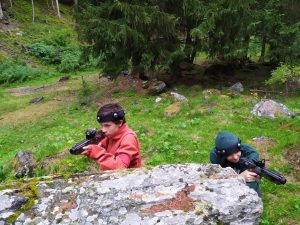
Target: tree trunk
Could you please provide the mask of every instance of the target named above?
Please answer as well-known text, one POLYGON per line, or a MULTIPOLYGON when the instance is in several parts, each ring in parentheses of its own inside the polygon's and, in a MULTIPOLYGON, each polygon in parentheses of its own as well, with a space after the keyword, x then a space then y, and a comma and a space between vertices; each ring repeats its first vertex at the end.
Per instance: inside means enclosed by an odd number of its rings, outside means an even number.
POLYGON ((261 54, 259 60, 260 63, 263 63, 264 61, 265 55, 266 41, 266 37, 267 36, 263 35, 262 40, 261 50, 261 54))
POLYGON ((242 58, 243 61, 246 61, 248 58, 249 44, 250 40, 250 36, 248 35, 245 36, 244 47, 243 45, 244 50, 242 58))
POLYGON ((34 0, 31 0, 32 4, 32 22, 34 23, 35 22, 35 18, 34 7, 34 0))
POLYGON ((193 63, 194 59, 194 53, 193 55, 194 49, 194 44, 191 37, 190 30, 188 27, 186 33, 185 47, 184 51, 186 55, 185 57, 185 61, 189 63, 193 63))
POLYGON ((78 0, 74 0, 74 5, 77 6, 78 4, 78 0))
POLYGON ((0 20, 4 19, 3 18, 3 14, 1 2, 0 3, 0 20))
POLYGON ((57 15, 59 18, 61 17, 60 13, 58 0, 56 0, 56 3, 57 15))
POLYGON ((48 11, 50 7, 49 6, 49 2, 50 1, 46 0, 47 4, 47 5, 48 11))
POLYGON ((53 0, 51 0, 51 2, 53 10, 55 10, 55 8, 53 0))
POLYGON ((12 4, 12 0, 9 0, 10 4, 11 9, 13 5, 12 4))
POLYGON ((140 77, 140 74, 141 76, 144 72, 142 68, 141 67, 141 56, 138 54, 133 54, 132 59, 132 75, 135 77, 140 77))

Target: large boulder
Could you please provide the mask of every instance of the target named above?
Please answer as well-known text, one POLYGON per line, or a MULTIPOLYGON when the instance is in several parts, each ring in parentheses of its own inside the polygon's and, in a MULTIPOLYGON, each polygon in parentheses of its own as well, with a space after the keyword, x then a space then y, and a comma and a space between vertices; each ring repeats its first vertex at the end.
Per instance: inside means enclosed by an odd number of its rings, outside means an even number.
POLYGON ((285 105, 275 102, 277 101, 271 100, 262 100, 254 106, 253 110, 250 112, 258 116, 261 116, 269 118, 275 118, 278 116, 290 117, 290 118, 294 117, 294 115, 285 105))
MULTIPOLYGON (((246 186, 243 180, 230 168, 222 168, 218 165, 205 164, 178 164, 158 166, 151 169, 121 170, 92 175, 76 175, 67 179, 62 178, 58 179, 41 181, 36 184, 38 195, 32 208, 23 211, 16 219, 15 225, 28 224, 95 224, 118 225, 153 225, 216 224, 245 225, 258 224, 262 209, 262 202, 255 191, 246 186)), ((5 224, 5 218, 0 217, 0 223, 5 224)), ((10 202, 7 198, 4 202, 10 202)))

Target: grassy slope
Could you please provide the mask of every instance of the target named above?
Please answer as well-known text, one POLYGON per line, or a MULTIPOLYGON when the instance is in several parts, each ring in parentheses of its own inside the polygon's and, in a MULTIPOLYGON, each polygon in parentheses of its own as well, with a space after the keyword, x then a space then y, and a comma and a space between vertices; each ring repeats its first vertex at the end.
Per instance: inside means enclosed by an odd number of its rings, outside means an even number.
MULTIPOLYGON (((56 80, 58 76, 80 74, 80 72, 67 74, 58 72, 55 65, 47 65, 42 62, 28 53, 22 51, 21 45, 26 47, 34 43, 45 42, 51 42, 62 39, 67 39, 73 45, 78 45, 77 36, 75 29, 75 24, 73 16, 73 9, 74 8, 60 4, 61 18, 56 17, 56 11, 51 8, 48 9, 46 1, 39 1, 35 2, 35 22, 32 24, 31 3, 32 2, 24 0, 18 0, 9 11, 14 14, 16 18, 9 18, 10 24, 15 29, 5 32, 0 32, 0 42, 4 47, 5 49, 9 49, 13 54, 7 52, 0 49, 0 59, 3 58, 8 59, 16 57, 20 60, 25 59, 32 62, 32 65, 26 64, 30 67, 41 69, 41 71, 49 71, 51 76, 42 76, 36 80, 20 84, 22 85, 30 84, 31 85, 35 83, 40 85, 42 80, 44 84, 56 80)), ((85 71, 85 73, 91 73, 96 71, 94 70, 90 71, 85 71)), ((15 82, 14 86, 18 86, 19 84, 15 82)))
MULTIPOLYGON (((260 153, 270 159, 269 166, 289 176, 294 175, 290 164, 284 157, 285 148, 299 145, 300 134, 299 130, 300 118, 289 119, 281 118, 272 120, 251 116, 250 112, 254 105, 259 100, 256 96, 245 95, 227 100, 219 100, 216 96, 208 100, 203 98, 201 86, 187 87, 183 86, 177 87, 179 92, 187 96, 190 102, 184 106, 175 118, 164 118, 164 109, 174 101, 167 95, 163 95, 164 100, 160 105, 155 104, 155 97, 136 93, 135 89, 130 89, 124 92, 113 88, 113 99, 101 98, 106 88, 111 89, 114 85, 106 87, 91 79, 88 83, 87 93, 94 93, 98 102, 113 101, 125 96, 120 102, 126 109, 128 123, 137 133, 141 143, 143 158, 147 159, 146 165, 155 165, 167 163, 177 163, 194 162, 209 163, 209 152, 214 143, 214 138, 219 130, 229 130, 238 135, 244 142, 252 144, 251 139, 257 136, 268 136, 275 142, 270 147, 261 149, 260 153), (199 113, 196 109, 205 104, 215 105, 209 113, 199 113)), ((2 107, 1 111, 12 111, 16 109, 21 110, 29 106, 28 102, 30 98, 43 94, 47 102, 58 96, 63 100, 65 95, 67 100, 42 116, 32 121, 16 121, 4 124, 0 122, 1 139, 0 137, 0 163, 6 165, 6 171, 10 168, 9 163, 17 152, 24 149, 32 151, 38 160, 39 169, 36 171, 36 175, 43 175, 51 173, 70 173, 88 170, 95 170, 97 165, 83 157, 69 155, 66 150, 76 142, 82 139, 84 130, 89 127, 99 127, 94 117, 98 106, 94 104, 82 107, 77 103, 87 96, 76 96, 75 91, 82 93, 81 80, 73 80, 69 86, 70 88, 58 92, 40 93, 17 97, 13 97, 2 93, 8 101, 2 107)), ((262 186, 264 206, 264 213, 262 224, 287 224, 292 221, 299 221, 300 201, 299 194, 300 190, 299 177, 293 177, 292 181, 283 186, 277 186, 266 180, 262 180, 262 186)), ((278 101, 285 103, 292 111, 299 108, 300 96, 291 98, 279 98, 278 101)), ((297 151, 296 147, 291 149, 297 151)))

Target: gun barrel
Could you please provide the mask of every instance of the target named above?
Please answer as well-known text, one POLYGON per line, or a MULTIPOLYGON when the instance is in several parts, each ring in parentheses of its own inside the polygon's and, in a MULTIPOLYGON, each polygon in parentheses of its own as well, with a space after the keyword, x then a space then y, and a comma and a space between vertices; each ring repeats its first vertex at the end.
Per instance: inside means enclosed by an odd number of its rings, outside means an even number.
POLYGON ((286 182, 286 181, 285 177, 278 173, 274 171, 264 168, 262 168, 261 171, 262 176, 263 176, 277 184, 285 184, 286 182))
POLYGON ((86 140, 83 140, 80 142, 76 144, 69 150, 71 154, 77 155, 82 153, 84 150, 82 149, 83 147, 88 145, 90 141, 91 140, 84 139, 86 140))

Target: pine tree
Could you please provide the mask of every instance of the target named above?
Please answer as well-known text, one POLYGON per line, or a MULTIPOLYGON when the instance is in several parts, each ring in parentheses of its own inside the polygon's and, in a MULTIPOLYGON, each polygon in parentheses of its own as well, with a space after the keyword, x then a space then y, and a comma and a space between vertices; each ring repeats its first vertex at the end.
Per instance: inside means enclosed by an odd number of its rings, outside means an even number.
POLYGON ((77 21, 80 26, 79 36, 83 43, 96 55, 102 55, 105 63, 104 68, 107 72, 116 72, 126 69, 131 65, 133 73, 138 74, 154 69, 158 65, 166 65, 171 63, 170 60, 172 53, 176 51, 179 43, 176 39, 176 34, 175 30, 176 20, 174 16, 164 12, 156 5, 149 1, 116 1, 108 0, 103 2, 97 1, 83 1, 79 2, 79 7, 77 21))

